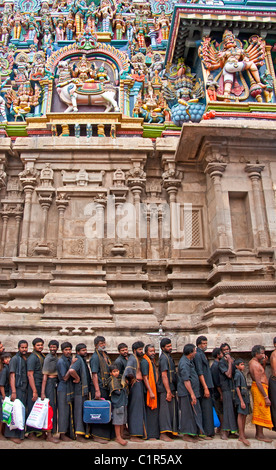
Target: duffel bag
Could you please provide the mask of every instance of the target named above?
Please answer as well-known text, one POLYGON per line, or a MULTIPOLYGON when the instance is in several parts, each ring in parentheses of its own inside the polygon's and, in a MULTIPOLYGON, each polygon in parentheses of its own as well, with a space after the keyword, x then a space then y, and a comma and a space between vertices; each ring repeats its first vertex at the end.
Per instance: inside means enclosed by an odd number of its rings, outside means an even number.
POLYGON ((111 402, 108 400, 101 399, 99 400, 85 400, 83 408, 83 421, 86 423, 109 423, 111 420, 111 402))

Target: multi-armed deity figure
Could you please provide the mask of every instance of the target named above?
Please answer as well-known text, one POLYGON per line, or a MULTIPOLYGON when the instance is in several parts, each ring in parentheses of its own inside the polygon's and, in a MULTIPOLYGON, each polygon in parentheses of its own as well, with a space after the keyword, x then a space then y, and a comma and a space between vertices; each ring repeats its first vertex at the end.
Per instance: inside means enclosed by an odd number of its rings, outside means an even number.
POLYGON ((205 67, 209 72, 219 69, 222 71, 217 75, 216 80, 220 80, 217 95, 225 100, 229 100, 232 94, 234 98, 242 95, 246 86, 245 80, 241 73, 245 71, 249 72, 251 81, 250 86, 257 85, 260 90, 265 88, 265 84, 261 83, 258 67, 264 65, 265 55, 265 43, 260 37, 254 36, 250 38, 248 47, 244 48, 240 40, 237 39, 231 31, 226 30, 223 35, 223 40, 219 48, 215 47, 213 42, 210 37, 205 37, 199 49, 199 55, 202 60, 205 67), (237 78, 237 72, 240 72, 240 83, 237 78))

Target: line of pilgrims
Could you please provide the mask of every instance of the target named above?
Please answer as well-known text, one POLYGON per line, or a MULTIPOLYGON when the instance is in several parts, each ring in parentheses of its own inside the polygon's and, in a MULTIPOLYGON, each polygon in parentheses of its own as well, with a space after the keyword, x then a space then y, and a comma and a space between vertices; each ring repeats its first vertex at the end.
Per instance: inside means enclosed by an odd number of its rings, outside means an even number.
POLYGON ((213 439, 216 433, 220 432, 223 439, 227 439, 231 434, 240 438, 246 445, 250 445, 244 436, 244 423, 240 428, 237 417, 241 415, 246 416, 251 412, 249 395, 246 379, 243 373, 244 364, 242 360, 232 361, 233 374, 228 378, 229 360, 226 356, 231 350, 226 342, 212 352, 213 362, 211 366, 206 355, 207 341, 206 336, 199 336, 195 344, 186 344, 177 367, 172 356, 172 344, 170 338, 163 338, 160 343, 160 353, 156 364, 156 346, 137 341, 132 344, 132 353, 129 353, 128 347, 124 342, 118 345, 118 356, 113 363, 106 351, 106 339, 102 336, 97 336, 94 340, 95 350, 89 361, 86 343, 77 344, 74 355, 72 344, 68 341, 61 343, 61 355, 58 354, 59 344, 55 339, 48 343, 49 353, 44 355, 44 339, 36 338, 32 341, 33 351, 28 355, 28 342, 24 340, 19 341, 17 354, 13 355, 3 352, 0 356, 2 367, 0 374, 0 388, 2 402, 5 396, 10 396, 11 400, 20 399, 25 406, 27 417, 38 397, 42 399, 48 398, 53 409, 53 429, 47 432, 26 426, 25 430, 11 429, 1 423, 2 436, 20 444, 24 438, 37 439, 43 436, 49 441, 56 443, 73 439, 84 442, 92 438, 95 442, 106 443, 114 438, 120 445, 126 445, 128 440, 139 441, 146 439, 160 439, 167 442, 179 437, 186 441, 195 442, 200 439, 213 439), (85 423, 83 419, 83 407, 86 400, 110 400, 112 408, 112 418, 109 423, 101 424, 85 423), (233 388, 242 390, 242 396, 236 395, 234 400, 233 388))

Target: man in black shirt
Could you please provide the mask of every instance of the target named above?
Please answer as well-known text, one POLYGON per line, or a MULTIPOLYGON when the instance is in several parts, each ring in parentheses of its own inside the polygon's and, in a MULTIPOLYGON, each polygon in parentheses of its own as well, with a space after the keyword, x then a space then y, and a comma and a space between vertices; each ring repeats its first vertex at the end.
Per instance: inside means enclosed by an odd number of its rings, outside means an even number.
MULTIPOLYGON (((11 396, 11 400, 20 399, 24 406, 27 407, 27 389, 28 385, 27 368, 27 362, 28 344, 26 340, 21 340, 18 344, 18 352, 11 359, 9 364, 10 374, 9 376, 10 380, 11 396)), ((25 431, 17 429, 10 430, 6 425, 4 436, 10 439, 14 442, 18 444, 22 442, 24 438, 25 431)))
MULTIPOLYGON (((214 348, 212 352, 212 357, 214 360, 211 366, 211 372, 214 385, 214 407, 215 409, 220 422, 222 425, 223 417, 223 403, 222 394, 219 377, 219 362, 223 355, 220 348, 214 348)), ((217 432, 220 433, 221 427, 221 425, 218 429, 217 427, 217 432)))
POLYGON ((118 368, 121 376, 122 375, 123 375, 129 356, 128 347, 125 343, 121 343, 118 345, 118 349, 119 355, 114 362, 118 368))
POLYGON ((89 430, 83 420, 83 407, 84 401, 89 400, 89 391, 91 387, 92 382, 90 372, 86 361, 87 355, 87 346, 83 343, 81 343, 76 346, 76 360, 70 367, 69 372, 73 379, 74 387, 74 424, 75 428, 76 440, 84 442, 86 441, 85 437, 88 438, 89 436, 89 430))
POLYGON ((234 377, 235 369, 234 360, 230 354, 231 350, 229 345, 227 343, 223 343, 220 347, 223 355, 219 362, 220 383, 223 397, 223 420, 221 434, 221 438, 225 440, 228 439, 229 434, 235 434, 238 430, 236 412, 234 404, 235 388, 234 381, 234 377))
POLYGON ((213 408, 213 390, 214 386, 211 372, 208 360, 205 354, 207 347, 208 342, 206 336, 199 336, 196 341, 196 347, 197 345, 196 353, 194 358, 195 368, 197 373, 199 377, 200 385, 200 398, 199 398, 201 406, 203 422, 203 425, 206 435, 213 438, 215 433, 214 429, 213 408))
POLYGON ((160 439, 166 441, 172 441, 170 434, 174 435, 178 435, 178 407, 176 395, 177 379, 176 369, 174 361, 171 356, 172 348, 171 340, 168 338, 163 338, 160 343, 160 345, 162 352, 159 359, 159 367, 157 389, 159 396, 160 411, 159 414, 160 439))
POLYGON ((179 399, 179 407, 181 411, 180 428, 180 433, 183 434, 183 439, 189 442, 193 442, 200 435, 205 437, 205 432, 203 428, 202 413, 199 400, 200 396, 200 384, 193 360, 196 354, 196 347, 192 344, 185 344, 183 351, 183 355, 180 360, 178 366, 178 385, 177 387, 179 399))
MULTIPOLYGON (((32 342, 33 346, 33 350, 27 360, 27 372, 29 384, 28 389, 28 415, 29 415, 35 402, 41 395, 41 390, 43 378, 42 370, 45 357, 42 352, 44 347, 44 343, 43 339, 39 338, 35 338, 32 342)), ((28 426, 27 429, 29 439, 34 439, 41 436, 42 431, 28 426)))

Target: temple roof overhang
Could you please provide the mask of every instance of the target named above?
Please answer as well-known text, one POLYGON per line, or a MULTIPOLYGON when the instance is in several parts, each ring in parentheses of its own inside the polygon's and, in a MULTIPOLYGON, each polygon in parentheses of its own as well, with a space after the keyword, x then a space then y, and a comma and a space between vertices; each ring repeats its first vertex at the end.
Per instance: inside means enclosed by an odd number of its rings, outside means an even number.
POLYGON ((212 160, 228 158, 231 148, 231 153, 237 153, 245 162, 256 154, 262 159, 262 154, 274 156, 276 149, 276 129, 274 121, 262 120, 220 120, 203 121, 199 123, 188 123, 183 125, 174 156, 175 162, 183 164, 187 167, 197 167, 206 165, 206 156, 212 160))

